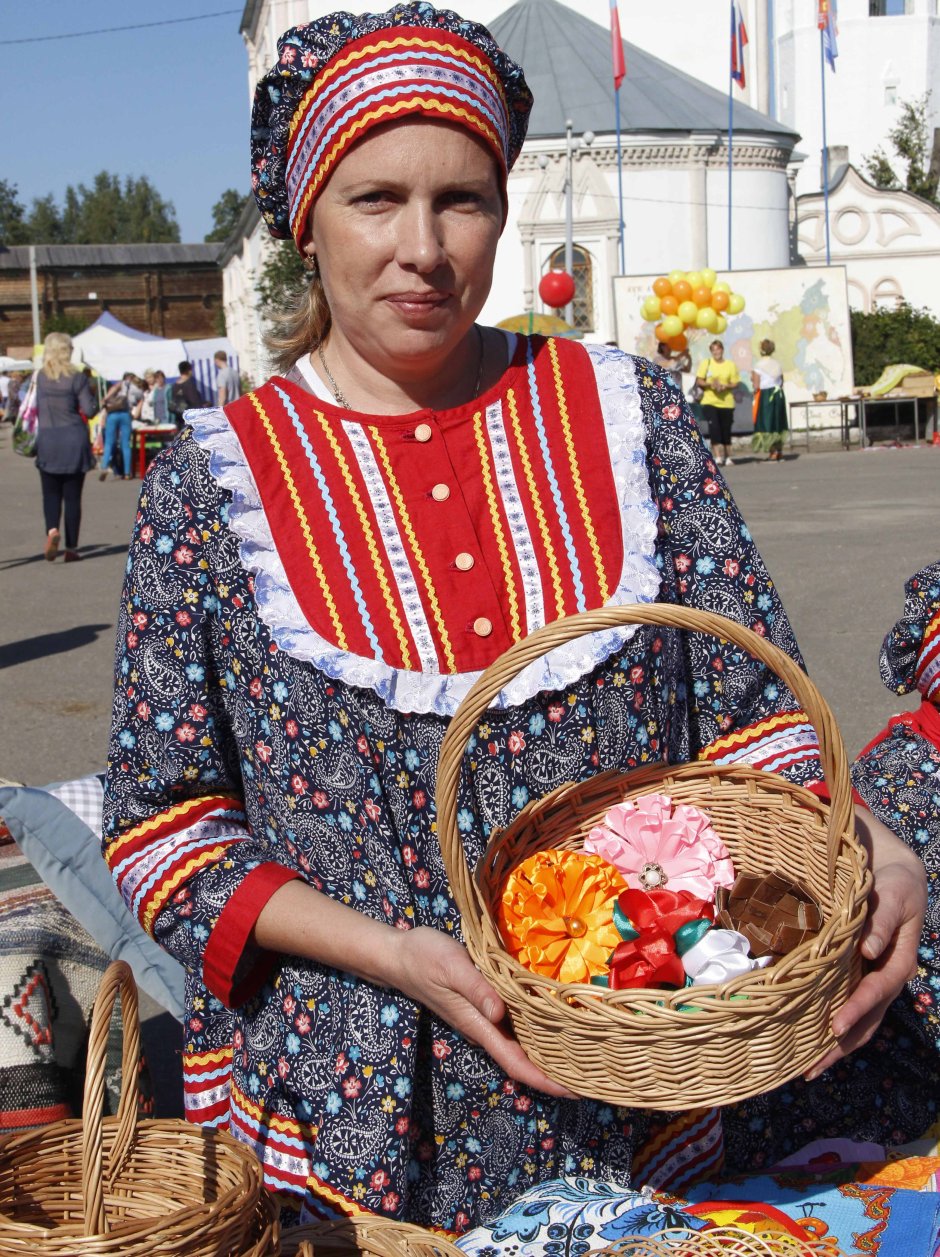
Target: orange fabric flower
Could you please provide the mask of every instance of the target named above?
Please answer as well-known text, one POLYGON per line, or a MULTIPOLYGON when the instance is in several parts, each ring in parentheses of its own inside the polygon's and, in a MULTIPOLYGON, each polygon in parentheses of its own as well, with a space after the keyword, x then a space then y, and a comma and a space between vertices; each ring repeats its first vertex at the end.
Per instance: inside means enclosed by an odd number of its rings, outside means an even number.
POLYGON ((531 971, 565 982, 589 982, 592 976, 606 973, 610 954, 621 940, 611 915, 617 898, 627 886, 622 876, 601 857, 581 852, 547 850, 526 858, 508 877, 499 907, 499 923, 506 950, 531 971))

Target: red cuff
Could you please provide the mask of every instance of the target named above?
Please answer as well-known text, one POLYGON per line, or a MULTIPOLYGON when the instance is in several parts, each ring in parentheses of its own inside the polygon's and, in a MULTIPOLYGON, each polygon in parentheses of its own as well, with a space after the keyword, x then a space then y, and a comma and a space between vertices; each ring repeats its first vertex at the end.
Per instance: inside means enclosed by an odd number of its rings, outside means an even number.
POLYGON ((208 989, 228 1008, 237 1007, 256 994, 267 978, 277 959, 276 953, 258 948, 248 969, 235 980, 236 973, 245 955, 251 934, 263 908, 276 891, 286 883, 299 877, 297 872, 275 862, 261 864, 249 872, 223 909, 212 931, 203 956, 203 979, 208 989))
MULTIPOLYGON (((812 793, 828 804, 831 800, 830 792, 824 780, 817 780, 805 787, 812 793)), ((868 804, 853 786, 852 791, 853 801, 860 806, 868 808, 868 804)))

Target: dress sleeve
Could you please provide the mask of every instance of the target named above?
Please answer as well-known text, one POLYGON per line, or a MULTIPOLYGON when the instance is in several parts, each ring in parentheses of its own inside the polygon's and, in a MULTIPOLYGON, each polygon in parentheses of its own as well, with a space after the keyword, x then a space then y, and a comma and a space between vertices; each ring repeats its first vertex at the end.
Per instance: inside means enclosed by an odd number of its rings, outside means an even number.
MULTIPOLYGON (((802 666, 802 659, 779 595, 727 486, 705 446, 682 394, 663 373, 639 360, 636 370, 647 434, 648 464, 652 491, 659 515, 657 558, 662 578, 661 599, 722 614, 773 642, 802 666)), ((690 633, 684 640, 688 692, 689 756, 721 763, 747 762, 756 767, 777 771, 799 784, 810 785, 821 778, 816 733, 790 691, 776 676, 741 649, 711 637, 690 633)))
POLYGON ((275 960, 251 943, 252 930, 264 903, 298 872, 280 863, 265 840, 254 833, 244 806, 237 742, 229 715, 238 678, 227 668, 221 648, 225 630, 216 572, 241 573, 245 590, 225 589, 228 596, 250 598, 250 580, 238 563, 236 543, 226 527, 227 495, 212 481, 205 458, 187 430, 175 445, 155 460, 143 485, 122 591, 115 665, 115 691, 104 810, 103 853, 125 902, 149 933, 229 1007, 245 1001, 261 986, 275 960))

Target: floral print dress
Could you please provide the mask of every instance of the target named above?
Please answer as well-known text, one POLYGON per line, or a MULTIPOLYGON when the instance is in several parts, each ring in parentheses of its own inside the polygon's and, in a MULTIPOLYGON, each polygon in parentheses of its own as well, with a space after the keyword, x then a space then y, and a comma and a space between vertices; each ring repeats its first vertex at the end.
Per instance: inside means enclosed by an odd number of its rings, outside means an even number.
MULTIPOLYGON (((550 1098, 506 1078, 488 1056, 406 996, 299 957, 264 955, 251 940, 261 906, 285 882, 299 877, 332 898, 399 929, 427 926, 461 936, 435 832, 435 768, 448 719, 482 666, 539 623, 605 602, 668 601, 723 612, 799 656, 775 588, 678 392, 657 369, 612 350, 520 337, 504 379, 481 401, 460 410, 382 420, 341 410, 277 378, 228 410, 191 413, 191 426, 152 466, 142 491, 122 599, 103 850, 127 903, 188 972, 185 1069, 187 1113, 194 1120, 225 1127, 258 1152, 268 1185, 304 1200, 306 1216, 366 1210, 456 1232, 496 1215, 528 1186, 563 1173, 680 1186, 691 1158, 703 1171, 717 1167, 725 1144, 741 1159, 784 1148, 804 1122, 845 1124, 853 1107, 843 1094, 762 1098, 758 1107, 670 1116, 550 1098), (434 529, 429 485, 452 485, 450 527, 434 529), (474 579, 461 587, 456 549, 474 579), (405 652, 426 660, 422 669, 402 666, 405 652), (338 638, 370 643, 351 652, 338 638)), ((458 816, 469 862, 530 799, 604 768, 689 759, 746 760, 811 785, 820 777, 815 736, 787 690, 758 663, 725 642, 644 627, 593 636, 541 661, 509 687, 477 727, 465 757, 458 816)))

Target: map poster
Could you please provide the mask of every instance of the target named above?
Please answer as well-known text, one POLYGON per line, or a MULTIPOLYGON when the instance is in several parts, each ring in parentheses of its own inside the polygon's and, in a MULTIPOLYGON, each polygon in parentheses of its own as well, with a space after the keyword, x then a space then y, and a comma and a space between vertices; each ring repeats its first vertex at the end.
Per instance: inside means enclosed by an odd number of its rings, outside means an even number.
MULTIPOLYGON (((745 310, 729 318, 726 331, 719 337, 724 343, 726 356, 734 360, 748 389, 752 365, 760 357, 759 344, 765 338, 775 342, 774 356, 783 368, 785 393, 789 402, 808 401, 823 391, 832 400, 853 393, 853 365, 845 267, 831 266, 718 272, 718 276, 745 299, 745 310)), ((617 277, 613 280, 618 346, 646 358, 655 353, 654 324, 643 320, 640 310, 643 299, 651 294, 655 275, 617 277)), ((688 336, 693 372, 709 353, 708 344, 717 337, 703 330, 693 330, 688 336)))

